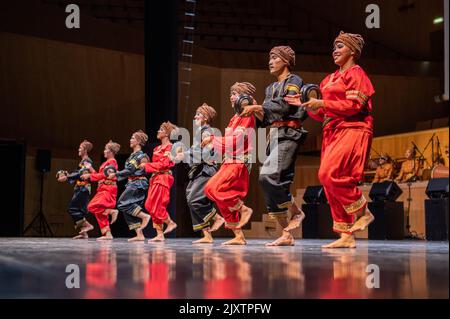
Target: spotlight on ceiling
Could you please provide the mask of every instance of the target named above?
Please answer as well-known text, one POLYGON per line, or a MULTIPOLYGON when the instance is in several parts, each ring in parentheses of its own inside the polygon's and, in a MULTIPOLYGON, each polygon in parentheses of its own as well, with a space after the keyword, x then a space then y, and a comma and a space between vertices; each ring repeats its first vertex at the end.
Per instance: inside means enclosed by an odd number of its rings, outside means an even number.
POLYGON ((437 17, 433 20, 433 24, 438 25, 438 24, 442 24, 444 22, 444 18, 442 17, 437 17))

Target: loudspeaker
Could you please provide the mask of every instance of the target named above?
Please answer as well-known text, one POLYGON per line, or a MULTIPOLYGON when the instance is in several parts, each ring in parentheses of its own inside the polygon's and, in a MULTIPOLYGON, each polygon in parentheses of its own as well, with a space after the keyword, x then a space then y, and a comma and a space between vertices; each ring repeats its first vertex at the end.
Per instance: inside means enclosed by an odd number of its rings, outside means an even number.
POLYGON ((309 239, 333 239, 339 236, 333 232, 333 221, 329 204, 320 203, 316 204, 307 203, 302 205, 302 209, 306 216, 302 223, 302 238, 309 239))
POLYGON ((369 202, 368 207, 372 214, 374 215, 375 219, 368 227, 368 239, 380 240, 384 240, 388 239, 393 240, 400 239, 404 239, 405 235, 405 222, 403 202, 391 202, 389 201, 385 202, 380 201, 376 202, 369 202))
POLYGON ((393 181, 385 181, 387 182, 378 183, 374 183, 369 193, 369 197, 371 198, 373 202, 383 201, 387 201, 394 202, 402 193, 402 191, 398 185, 393 181))
POLYGON ((434 178, 429 181, 426 191, 427 196, 431 199, 444 198, 448 198, 449 196, 449 178, 434 178))
POLYGON ((25 144, 8 141, 0 141, 0 166, 4 168, 2 171, 2 180, 7 183, 6 187, 2 187, 2 191, 0 193, 0 201, 2 204, 2 215, 0 225, 0 237, 13 237, 22 236, 23 231, 24 209, 25 167, 25 160, 26 148, 25 144))
POLYGON ((38 171, 43 173, 48 172, 51 170, 51 151, 49 150, 39 149, 38 151, 37 149, 36 162, 36 168, 38 171))
POLYGON ((449 197, 445 198, 439 199, 429 199, 425 200, 425 219, 426 239, 433 241, 443 241, 448 240, 449 220, 449 197))
POLYGON ((324 187, 320 185, 318 186, 308 186, 305 191, 303 198, 306 203, 310 204, 327 203, 325 192, 323 188, 324 187))

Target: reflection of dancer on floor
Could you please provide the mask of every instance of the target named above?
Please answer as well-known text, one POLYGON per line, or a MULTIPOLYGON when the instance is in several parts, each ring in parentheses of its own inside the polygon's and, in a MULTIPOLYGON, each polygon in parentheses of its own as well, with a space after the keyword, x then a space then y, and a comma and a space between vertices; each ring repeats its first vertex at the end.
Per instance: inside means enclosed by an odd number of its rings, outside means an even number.
POLYGON ((119 211, 123 213, 126 221, 130 230, 134 230, 136 232, 136 236, 128 240, 131 241, 144 241, 143 229, 147 226, 150 220, 150 217, 143 209, 148 183, 144 170, 139 167, 140 164, 149 161, 148 156, 142 151, 142 147, 146 144, 148 137, 142 130, 134 133, 130 140, 130 146, 134 151, 126 161, 124 170, 114 173, 110 173, 109 178, 113 179, 116 175, 119 180, 129 178, 125 189, 117 202, 117 207, 119 211))
MULTIPOLYGON (((357 184, 363 180, 365 163, 369 155, 373 132, 372 102, 371 98, 374 93, 374 89, 364 70, 355 62, 360 56, 364 43, 363 38, 359 35, 341 32, 335 40, 333 54, 334 62, 341 68, 334 73, 327 76, 322 82, 320 86, 323 98, 322 100, 313 99, 302 105, 307 108, 310 116, 319 121, 323 122, 323 137, 321 163, 318 176, 323 186, 331 208, 334 222, 333 230, 341 234, 341 239, 323 247, 326 248, 352 248, 356 246, 354 232, 365 229, 374 219, 367 207, 367 202, 357 184)), ((299 97, 285 97, 287 101, 292 104, 301 105, 299 97)))
POLYGON ((157 236, 148 242, 165 241, 164 234, 168 234, 176 228, 177 224, 170 218, 167 209, 170 199, 170 191, 174 181, 171 170, 174 165, 171 156, 172 143, 170 141, 170 135, 177 127, 169 122, 163 122, 157 133, 157 139, 161 140, 161 145, 157 146, 153 151, 152 162, 147 162, 140 165, 140 169, 145 169, 145 173, 152 173, 149 186, 147 199, 144 206, 151 216, 153 222, 153 226, 157 232, 157 236), (167 228, 163 231, 163 224, 167 224, 167 228))
POLYGON ((117 186, 116 182, 117 178, 109 179, 109 173, 117 171, 118 165, 115 156, 120 151, 120 145, 111 141, 106 144, 104 151, 104 156, 106 161, 101 164, 98 172, 95 171, 91 165, 89 168, 90 173, 82 176, 83 180, 94 182, 98 182, 98 187, 95 195, 88 205, 88 211, 94 214, 96 218, 102 234, 103 235, 96 240, 109 240, 113 239, 110 227, 109 216, 111 214, 111 225, 115 222, 118 214, 118 210, 114 209, 116 205, 117 191, 117 186))
POLYGON ((73 196, 70 202, 68 211, 75 224, 75 229, 80 229, 79 234, 72 239, 84 239, 88 238, 87 232, 93 229, 93 227, 86 219, 88 212, 87 207, 91 190, 90 182, 81 180, 81 175, 88 172, 88 166, 92 166, 92 161, 89 157, 88 153, 92 150, 93 145, 89 141, 85 140, 79 145, 78 154, 81 158, 78 170, 75 171, 69 174, 61 171, 61 174, 58 174, 58 181, 63 183, 67 181, 72 184, 75 183, 73 196))
POLYGON ((186 198, 190 211, 194 231, 201 230, 203 234, 202 238, 193 242, 194 244, 213 243, 211 232, 217 230, 224 223, 224 219, 217 213, 213 202, 205 195, 204 190, 206 184, 213 175, 217 172, 218 168, 213 158, 214 152, 206 148, 201 148, 201 140, 211 135, 210 125, 216 115, 214 108, 204 103, 202 106, 198 107, 194 119, 194 123, 198 128, 199 136, 198 140, 194 140, 194 143, 191 149, 183 153, 178 153, 176 157, 177 162, 183 160, 189 164, 191 168, 188 175, 189 181, 186 191, 186 198))
MULTIPOLYGON (((206 196, 215 202, 225 220, 225 227, 231 229, 236 237, 222 244, 226 245, 246 245, 244 234, 241 228, 248 223, 253 212, 249 207, 245 206, 243 201, 246 196, 248 191, 251 162, 249 155, 253 148, 251 143, 255 125, 255 119, 253 115, 244 117, 235 114, 230 121, 225 131, 225 137, 210 136, 202 141, 202 146, 205 146, 212 142, 214 149, 224 156, 224 160, 219 170, 208 182, 205 187, 205 192, 206 196)), ((255 88, 251 83, 244 82, 242 83, 235 83, 231 88, 230 102, 232 107, 237 100, 240 94, 254 95, 255 88)))
POLYGON ((305 108, 291 105, 282 98, 286 96, 299 94, 303 83, 302 79, 296 75, 290 73, 295 64, 295 53, 289 46, 276 46, 269 53, 269 65, 270 73, 278 79, 266 88, 264 101, 262 105, 254 105, 245 107, 242 115, 254 113, 259 119, 257 124, 263 127, 270 127, 276 130, 270 134, 267 148, 268 156, 264 162, 259 175, 259 182, 263 191, 270 218, 276 219, 283 229, 282 235, 276 240, 265 245, 270 246, 292 246, 295 241, 292 232, 299 227, 305 216, 295 203, 289 188, 293 181, 296 161, 300 143, 307 133, 302 127, 302 123, 308 116, 305 108), (291 216, 289 220, 288 211, 291 216))

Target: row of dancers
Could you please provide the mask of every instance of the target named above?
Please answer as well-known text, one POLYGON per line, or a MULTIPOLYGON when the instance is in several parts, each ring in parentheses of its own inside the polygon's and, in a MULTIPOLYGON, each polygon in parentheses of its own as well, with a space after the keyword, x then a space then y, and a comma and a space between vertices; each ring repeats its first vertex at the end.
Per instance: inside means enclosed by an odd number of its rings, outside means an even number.
MULTIPOLYGON (((302 78, 290 72, 295 65, 295 52, 288 46, 275 46, 269 53, 269 71, 277 80, 266 88, 264 102, 260 105, 255 102, 245 106, 231 118, 223 137, 215 135, 210 126, 216 114, 214 108, 205 103, 197 109, 194 119, 202 138, 189 149, 172 151, 171 134, 178 128, 170 122, 163 122, 156 135, 161 144, 155 148, 151 160, 142 150, 149 137, 142 131, 135 132, 130 139, 130 146, 133 152, 126 162, 124 169, 120 170, 114 157, 121 147, 111 140, 105 147, 104 154, 106 160, 96 172, 88 156, 93 144, 84 140, 79 147, 80 169, 73 173, 59 172, 57 177, 60 182, 68 181, 76 184, 69 211, 79 231, 77 239, 88 238, 88 232, 94 228, 86 219, 87 212, 95 214, 102 233, 100 240, 112 239, 110 224, 116 220, 118 213, 122 212, 130 230, 134 230, 137 234, 130 241, 145 241, 143 230, 151 220, 158 235, 149 241, 164 241, 164 235, 174 230, 177 226, 167 211, 173 179, 171 168, 183 160, 191 165, 186 196, 192 219, 193 229, 202 232, 203 237, 193 243, 213 243, 212 233, 224 225, 233 232, 234 237, 222 244, 227 245, 246 245, 246 240, 242 229, 250 220, 254 210, 245 205, 252 163, 251 154, 253 147, 251 129, 258 127, 271 127, 277 134, 268 134, 267 157, 260 169, 259 184, 263 191, 268 214, 280 224, 283 230, 280 237, 265 245, 272 246, 291 246, 295 243, 293 231, 301 225, 305 215, 296 204, 290 191, 294 176, 296 154, 307 133, 303 128, 303 123, 309 117, 323 123, 323 137, 320 168, 318 176, 323 186, 332 211, 334 231, 340 234, 341 238, 323 247, 328 248, 355 248, 356 244, 354 233, 365 229, 374 219, 367 206, 367 201, 357 186, 363 180, 364 168, 369 152, 373 134, 372 99, 375 91, 367 75, 357 62, 361 55, 364 44, 363 38, 357 34, 341 32, 334 41, 333 59, 339 69, 325 78, 320 85, 321 96, 305 101, 300 94, 304 84, 302 78), (216 161, 201 157, 199 161, 194 161, 194 156, 207 152, 223 154, 223 161, 219 166, 216 161), (127 179, 126 189, 117 200, 117 180, 127 179), (98 182, 99 186, 93 199, 89 203, 90 182, 98 182), (272 169, 275 162, 278 169, 272 169)), ((238 82, 230 87, 230 103, 232 108, 243 95, 254 97, 256 87, 248 82, 238 82)))

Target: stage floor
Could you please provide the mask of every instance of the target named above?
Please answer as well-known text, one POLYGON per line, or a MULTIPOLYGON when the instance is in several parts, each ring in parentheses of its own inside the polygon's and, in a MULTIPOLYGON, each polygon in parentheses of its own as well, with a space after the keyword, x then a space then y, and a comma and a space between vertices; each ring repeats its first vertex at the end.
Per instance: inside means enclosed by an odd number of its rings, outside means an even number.
POLYGON ((69 239, 25 238, 0 238, 0 298, 273 298, 449 298, 449 242, 401 241, 375 241, 359 240, 357 249, 323 251, 319 246, 330 241, 316 240, 297 240, 296 246, 267 248, 263 246, 266 240, 249 240, 247 246, 233 247, 219 246, 223 239, 217 240, 214 245, 202 246, 191 246, 191 239, 170 239, 165 243, 154 244, 140 243, 129 243, 124 239, 116 239, 112 242, 76 241, 69 239), (377 282, 377 267, 379 271, 379 288, 373 287, 377 282), (74 286, 79 282, 79 288, 67 288, 67 284, 74 286))

